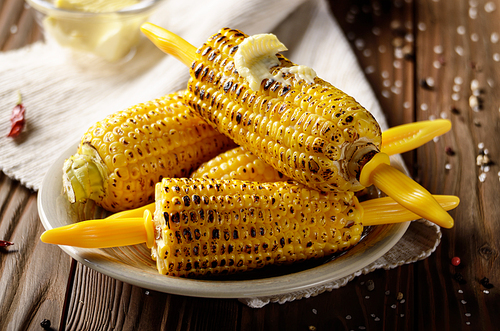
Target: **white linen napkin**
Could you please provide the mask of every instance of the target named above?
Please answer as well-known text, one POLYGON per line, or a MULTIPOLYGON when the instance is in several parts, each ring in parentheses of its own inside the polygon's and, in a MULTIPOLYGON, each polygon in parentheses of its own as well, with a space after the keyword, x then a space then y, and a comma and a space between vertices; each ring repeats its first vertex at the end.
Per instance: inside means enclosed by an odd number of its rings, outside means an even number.
MULTIPOLYGON (((172 56, 165 55, 144 38, 135 55, 128 63, 105 66, 97 62, 79 63, 56 45, 40 42, 21 49, 0 54, 0 170, 33 190, 39 190, 44 174, 59 154, 78 141, 82 135, 92 124, 110 114, 138 103, 147 101, 185 87, 188 77, 188 70, 172 56), (6 138, 11 111, 17 101, 17 91, 21 92, 26 109, 27 127, 17 139, 6 138)), ((319 76, 352 96, 374 115, 384 131, 387 127, 383 113, 341 29, 336 22, 324 0, 245 0, 241 1, 219 0, 204 1, 196 0, 170 1, 166 0, 149 20, 178 34, 196 46, 201 45, 207 38, 223 27, 236 28, 250 34, 273 32, 290 49, 283 54, 294 62, 313 67, 319 76)), ((421 237, 421 226, 415 223, 396 246, 385 256, 364 269, 342 280, 300 293, 291 293, 285 296, 241 300, 251 307, 260 307, 270 302, 285 302, 313 295, 342 286, 357 275, 381 268, 389 268, 429 256, 440 242, 440 229, 426 223, 427 233, 421 237)))

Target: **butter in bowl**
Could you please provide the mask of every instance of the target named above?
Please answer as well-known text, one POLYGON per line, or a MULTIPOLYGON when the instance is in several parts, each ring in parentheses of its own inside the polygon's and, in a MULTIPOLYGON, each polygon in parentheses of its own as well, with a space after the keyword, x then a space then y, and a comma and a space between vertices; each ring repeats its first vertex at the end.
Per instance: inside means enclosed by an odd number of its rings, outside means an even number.
POLYGON ((140 25, 145 22, 162 0, 26 0, 34 10, 36 19, 43 29, 45 38, 49 41, 55 41, 60 45, 75 51, 94 55, 111 63, 119 62, 131 57, 140 41, 140 25))

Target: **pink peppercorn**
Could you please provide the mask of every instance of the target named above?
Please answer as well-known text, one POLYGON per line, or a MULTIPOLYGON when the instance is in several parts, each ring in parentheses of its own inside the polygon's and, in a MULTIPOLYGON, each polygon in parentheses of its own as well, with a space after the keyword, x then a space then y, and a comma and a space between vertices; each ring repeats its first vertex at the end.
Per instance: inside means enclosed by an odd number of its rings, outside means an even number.
POLYGON ((453 257, 451 260, 451 264, 454 266, 456 266, 460 265, 461 261, 459 257, 453 257))

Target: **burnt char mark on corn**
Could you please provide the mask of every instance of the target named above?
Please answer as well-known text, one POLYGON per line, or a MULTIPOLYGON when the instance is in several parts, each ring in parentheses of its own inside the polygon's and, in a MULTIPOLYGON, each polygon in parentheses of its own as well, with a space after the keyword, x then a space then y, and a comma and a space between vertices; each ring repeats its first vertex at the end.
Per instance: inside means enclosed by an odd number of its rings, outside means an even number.
POLYGON ((231 139, 219 133, 198 117, 184 101, 185 91, 180 91, 149 102, 138 104, 125 110, 114 113, 94 125, 83 135, 81 145, 89 144, 96 150, 106 165, 109 175, 105 180, 103 189, 105 193, 96 203, 106 209, 114 212, 139 207, 154 201, 154 185, 164 177, 186 177, 200 165, 218 154, 236 146, 231 139))
POLYGON ((318 258, 348 249, 359 241, 363 227, 360 223, 360 212, 357 200, 352 192, 319 192, 292 181, 269 183, 262 183, 233 180, 219 180, 200 178, 165 178, 157 185, 156 208, 154 220, 158 232, 153 252, 160 273, 169 275, 187 277, 200 277, 206 275, 226 274, 259 268, 271 264, 286 264, 304 260, 318 258), (198 197, 206 197, 210 204, 184 203, 198 201, 198 197))
MULTIPOLYGON (((376 150, 380 149, 381 139, 380 128, 371 114, 362 107, 352 98, 330 84, 317 77, 312 85, 290 73, 281 73, 291 84, 285 84, 269 79, 262 81, 259 91, 252 91, 245 80, 239 75, 235 67, 233 58, 237 51, 239 45, 247 36, 242 32, 225 28, 210 38, 198 51, 198 58, 194 61, 186 95, 186 100, 195 111, 216 129, 226 135, 283 174, 311 187, 324 191, 341 190, 358 190, 362 188, 356 178, 349 173, 349 163, 356 149, 365 144, 376 150)), ((270 69, 272 74, 278 74, 281 68, 295 65, 280 54, 276 54, 281 64, 270 69)))

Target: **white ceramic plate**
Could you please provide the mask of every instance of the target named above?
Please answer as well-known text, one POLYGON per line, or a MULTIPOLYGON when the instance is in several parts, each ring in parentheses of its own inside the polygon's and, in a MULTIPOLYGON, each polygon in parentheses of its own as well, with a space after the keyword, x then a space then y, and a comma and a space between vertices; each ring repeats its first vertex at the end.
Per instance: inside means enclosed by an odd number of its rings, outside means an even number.
MULTIPOLYGON (((59 246, 69 255, 81 263, 99 272, 124 282, 148 289, 174 294, 201 297, 224 298, 245 298, 283 294, 318 286, 347 276, 365 267, 383 255, 398 242, 409 226, 409 222, 405 223, 372 227, 372 229, 360 243, 346 253, 332 260, 307 262, 291 266, 269 267, 225 278, 202 280, 195 280, 161 275, 157 272, 155 263, 150 257, 150 252, 145 245, 140 245, 103 249, 88 249, 65 246, 59 246)), ((69 224, 86 219, 102 218, 106 215, 104 211, 90 203, 78 208, 71 206, 62 194, 62 167, 64 160, 76 152, 77 144, 63 153, 50 168, 44 178, 38 197, 38 208, 41 220, 45 228, 49 229, 69 224)))

